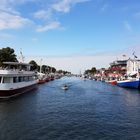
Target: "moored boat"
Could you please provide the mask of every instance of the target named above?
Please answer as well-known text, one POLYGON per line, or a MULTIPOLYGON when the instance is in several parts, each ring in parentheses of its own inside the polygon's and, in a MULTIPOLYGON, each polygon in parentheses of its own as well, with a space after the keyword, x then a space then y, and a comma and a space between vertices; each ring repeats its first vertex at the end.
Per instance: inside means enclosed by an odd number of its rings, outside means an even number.
POLYGON ((136 88, 136 89, 140 88, 140 70, 139 72, 140 68, 140 61, 135 54, 135 52, 133 52, 134 58, 135 59, 130 59, 130 57, 127 61, 127 69, 125 77, 126 79, 121 81, 117 81, 117 85, 122 87, 131 88, 136 88))
POLYGON ((42 84, 46 82, 45 74, 43 73, 39 73, 38 71, 37 75, 38 79, 38 84, 42 84))
POLYGON ((117 81, 117 85, 121 87, 130 88, 136 88, 136 89, 140 88, 140 78, 135 78, 133 79, 129 79, 121 81, 117 81))
POLYGON ((109 80, 111 81, 106 81, 106 83, 113 85, 117 85, 117 80, 109 80))
POLYGON ((47 81, 45 79, 38 79, 38 84, 43 84, 47 81))
POLYGON ((26 92, 31 90, 35 88, 36 88, 37 82, 37 77, 35 72, 30 70, 31 65, 30 64, 15 62, 4 62, 3 65, 5 66, 0 69, 0 98, 8 98, 13 97, 26 92))

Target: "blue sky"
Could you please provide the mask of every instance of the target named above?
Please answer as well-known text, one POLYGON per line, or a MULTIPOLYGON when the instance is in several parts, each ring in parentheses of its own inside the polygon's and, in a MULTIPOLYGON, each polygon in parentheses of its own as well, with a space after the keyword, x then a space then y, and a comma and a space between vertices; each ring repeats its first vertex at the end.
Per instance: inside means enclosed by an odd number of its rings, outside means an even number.
POLYGON ((76 73, 81 70, 84 70, 93 66, 99 67, 107 67, 110 62, 121 56, 125 53, 129 57, 136 50, 136 55, 140 56, 140 1, 136 0, 17 0, 0 0, 0 48, 4 47, 9 46, 15 49, 16 53, 18 54, 21 47, 25 57, 25 61, 32 59, 36 60, 38 63, 41 58, 43 59, 43 63, 48 64, 54 66, 59 69, 63 68, 71 71, 76 73))

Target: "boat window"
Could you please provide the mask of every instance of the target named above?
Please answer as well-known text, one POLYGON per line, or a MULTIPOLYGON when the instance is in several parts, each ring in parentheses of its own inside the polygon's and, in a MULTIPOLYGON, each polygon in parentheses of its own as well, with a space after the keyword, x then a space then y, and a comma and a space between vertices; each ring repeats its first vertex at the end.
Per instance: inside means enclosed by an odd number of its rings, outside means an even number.
POLYGON ((21 82, 21 78, 19 76, 18 78, 18 82, 21 82))
POLYGON ((13 83, 13 78, 11 77, 4 77, 3 79, 3 83, 13 83))
POLYGON ((13 83, 17 83, 18 81, 18 77, 13 77, 13 83))
POLYGON ((24 81, 28 81, 28 77, 26 77, 28 76, 24 77, 24 81))
POLYGON ((34 77, 33 75, 33 79, 36 80, 39 78, 35 75, 34 77))
POLYGON ((31 75, 29 78, 29 81, 32 81, 33 79, 33 77, 31 75))
POLYGON ((22 77, 18 77, 18 81, 21 82, 22 82, 22 77))

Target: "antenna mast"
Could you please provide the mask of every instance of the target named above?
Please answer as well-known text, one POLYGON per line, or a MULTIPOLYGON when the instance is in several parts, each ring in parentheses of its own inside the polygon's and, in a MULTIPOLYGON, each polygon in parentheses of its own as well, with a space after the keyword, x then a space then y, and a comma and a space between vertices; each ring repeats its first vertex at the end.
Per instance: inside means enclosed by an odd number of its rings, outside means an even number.
POLYGON ((24 62, 24 58, 25 58, 22 53, 22 49, 20 49, 20 51, 19 62, 22 63, 24 62))

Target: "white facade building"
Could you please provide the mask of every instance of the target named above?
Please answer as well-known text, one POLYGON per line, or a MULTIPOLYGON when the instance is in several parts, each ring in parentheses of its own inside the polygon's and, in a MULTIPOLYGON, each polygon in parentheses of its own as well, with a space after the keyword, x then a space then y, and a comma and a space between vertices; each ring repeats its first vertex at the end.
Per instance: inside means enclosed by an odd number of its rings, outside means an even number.
POLYGON ((140 69, 140 60, 134 59, 129 59, 127 62, 127 75, 131 75, 130 76, 135 74, 139 74, 138 73, 140 69))

